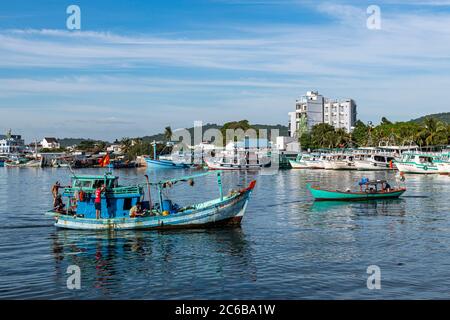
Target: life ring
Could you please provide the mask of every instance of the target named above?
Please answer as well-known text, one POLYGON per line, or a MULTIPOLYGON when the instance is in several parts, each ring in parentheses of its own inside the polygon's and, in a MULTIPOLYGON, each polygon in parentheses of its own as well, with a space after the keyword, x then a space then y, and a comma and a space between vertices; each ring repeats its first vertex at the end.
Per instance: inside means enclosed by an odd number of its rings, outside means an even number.
POLYGON ((425 164, 425 166, 423 166, 423 168, 426 172, 428 169, 428 168, 425 164))

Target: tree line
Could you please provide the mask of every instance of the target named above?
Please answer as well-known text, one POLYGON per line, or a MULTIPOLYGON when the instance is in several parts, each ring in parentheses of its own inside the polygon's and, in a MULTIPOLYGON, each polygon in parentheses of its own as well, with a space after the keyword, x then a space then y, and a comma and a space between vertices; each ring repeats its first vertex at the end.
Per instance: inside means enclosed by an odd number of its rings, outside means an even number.
POLYGON ((425 118, 423 122, 419 123, 413 122, 392 122, 383 116, 379 125, 374 126, 370 123, 366 124, 359 120, 356 123, 353 131, 349 133, 344 129, 340 128, 336 129, 329 124, 323 123, 313 126, 309 132, 303 132, 299 133, 299 141, 303 149, 333 148, 356 147, 375 147, 381 145, 415 145, 422 147, 445 145, 450 145, 450 124, 441 121, 432 117, 425 118))

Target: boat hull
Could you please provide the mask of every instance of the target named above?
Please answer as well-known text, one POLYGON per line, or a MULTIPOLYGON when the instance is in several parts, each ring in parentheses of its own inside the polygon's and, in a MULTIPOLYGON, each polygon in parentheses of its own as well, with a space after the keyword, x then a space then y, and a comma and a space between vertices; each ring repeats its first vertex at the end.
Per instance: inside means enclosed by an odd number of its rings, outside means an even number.
POLYGON ((157 168, 176 169, 185 169, 190 167, 190 165, 189 164, 181 163, 176 163, 172 161, 168 160, 159 160, 145 159, 148 168, 157 168))
POLYGON ((436 163, 437 169, 438 167, 438 172, 441 174, 450 174, 450 163, 444 162, 439 162, 441 163, 436 163))
POLYGON ((372 193, 366 192, 352 192, 324 190, 319 188, 308 185, 309 190, 316 201, 362 201, 384 199, 388 199, 397 198, 401 196, 406 190, 405 188, 402 188, 387 192, 376 192, 372 193))
POLYGON ((292 168, 295 169, 305 169, 309 168, 307 164, 305 162, 301 162, 294 160, 289 160, 289 162, 292 168))
POLYGON ((320 160, 315 160, 311 161, 305 161, 307 168, 312 169, 325 169, 325 167, 322 161, 320 160))
POLYGON ((231 163, 217 162, 205 160, 206 166, 207 164, 208 169, 215 170, 259 170, 263 168, 268 167, 270 166, 270 162, 265 164, 239 164, 231 163))
POLYGON ((328 170, 355 170, 356 168, 353 164, 352 162, 344 161, 324 161, 324 168, 328 170))
POLYGON ((404 163, 396 162, 397 169, 401 172, 408 173, 429 174, 435 174, 439 173, 438 168, 438 167, 434 165, 428 166, 430 165, 425 165, 413 163, 404 163))
POLYGON ((389 167, 389 164, 379 162, 363 161, 354 161, 354 164, 357 170, 366 171, 370 171, 389 170, 393 170, 396 168, 392 167, 393 168, 389 167))
POLYGON ((141 230, 164 229, 187 228, 199 228, 215 226, 232 225, 236 225, 240 224, 246 210, 249 198, 255 184, 253 181, 248 188, 236 195, 219 202, 211 203, 200 208, 165 216, 160 215, 140 218, 131 218, 127 217, 123 218, 99 219, 89 219, 60 214, 53 212, 46 213, 56 218, 55 226, 68 229, 91 230, 141 230))

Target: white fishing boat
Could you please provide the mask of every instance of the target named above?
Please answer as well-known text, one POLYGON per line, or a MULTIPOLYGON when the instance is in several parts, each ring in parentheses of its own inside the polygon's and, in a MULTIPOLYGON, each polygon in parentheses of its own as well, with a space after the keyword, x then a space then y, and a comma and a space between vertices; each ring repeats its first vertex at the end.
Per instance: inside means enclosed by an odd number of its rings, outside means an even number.
POLYGON ((205 162, 208 168, 212 170, 258 170, 263 168, 270 167, 271 163, 270 158, 255 159, 253 162, 248 159, 242 158, 232 159, 224 157, 223 158, 217 159, 212 158, 208 159, 204 159, 205 162))
POLYGON ((324 168, 328 170, 355 170, 356 168, 354 165, 353 159, 353 155, 341 153, 339 154, 332 154, 328 156, 327 156, 325 160, 323 160, 324 168))
POLYGON ((409 173, 432 174, 439 173, 438 168, 435 162, 440 158, 436 154, 426 153, 410 152, 406 152, 402 154, 402 159, 394 161, 395 164, 400 172, 409 173))
POLYGON ((310 157, 309 156, 309 155, 300 153, 302 154, 298 154, 295 160, 289 160, 289 162, 292 168, 295 169, 307 169, 308 167, 308 166, 305 160, 310 157))
POLYGON ((354 164, 357 170, 391 170, 396 169, 393 162, 395 159, 393 155, 383 154, 373 154, 368 156, 364 159, 354 160, 354 164))
POLYGON ((439 158, 433 161, 434 163, 437 167, 440 174, 450 174, 450 151, 445 150, 439 158))
POLYGON ((293 169, 324 169, 323 159, 324 160, 325 159, 325 155, 316 154, 312 154, 302 153, 304 154, 299 154, 295 160, 289 160, 290 164, 293 169))
POLYGON ((246 136, 243 141, 235 142, 229 142, 224 150, 205 158, 204 161, 208 168, 214 170, 257 170, 271 166, 271 150, 267 140, 261 139, 250 139, 246 136))

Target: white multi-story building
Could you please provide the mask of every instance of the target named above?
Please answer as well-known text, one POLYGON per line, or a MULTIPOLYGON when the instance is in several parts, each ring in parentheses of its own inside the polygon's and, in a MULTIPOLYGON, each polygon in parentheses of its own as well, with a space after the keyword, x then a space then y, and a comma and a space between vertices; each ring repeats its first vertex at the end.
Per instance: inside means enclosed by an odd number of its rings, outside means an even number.
POLYGON ((24 140, 22 139, 21 135, 13 135, 11 134, 11 130, 9 130, 6 135, 0 135, 0 154, 7 155, 12 154, 19 153, 23 152, 25 148, 24 144, 24 140))
POLYGON ((333 100, 326 100, 324 106, 324 123, 328 123, 336 128, 344 128, 347 132, 351 132, 356 122, 356 114, 357 116, 356 108, 356 104, 354 100, 350 99, 346 99, 341 101, 333 100))
POLYGON ((336 128, 345 128, 348 132, 352 131, 352 127, 355 125, 356 119, 356 105, 355 101, 351 99, 347 99, 339 101, 331 100, 325 98, 316 91, 309 91, 296 102, 296 111, 288 113, 289 117, 289 122, 288 126, 289 136, 296 137, 303 116, 306 122, 306 129, 309 131, 314 125, 322 123, 328 123, 332 125, 336 128))
POLYGON ((319 123, 323 123, 323 115, 324 97, 316 91, 309 91, 296 102, 296 108, 295 112, 290 112, 289 115, 290 119, 288 128, 290 137, 296 137, 300 122, 302 117, 305 117, 306 121, 307 129, 310 130, 314 125, 319 123))

